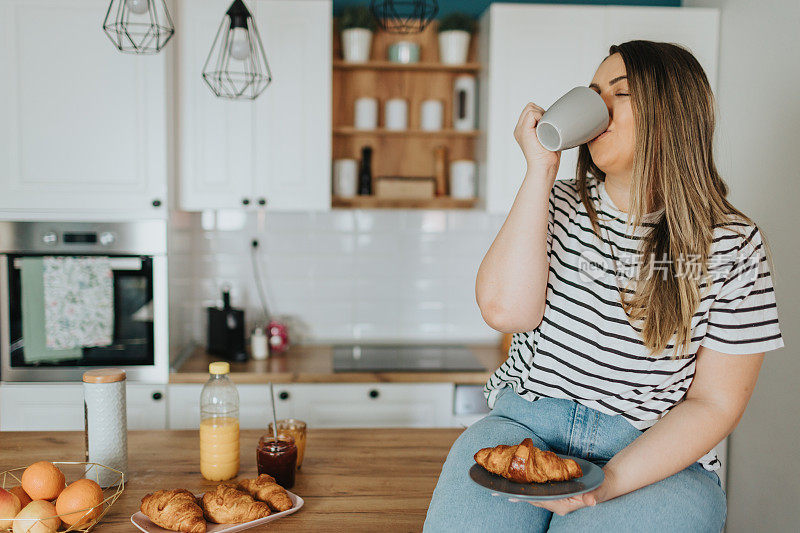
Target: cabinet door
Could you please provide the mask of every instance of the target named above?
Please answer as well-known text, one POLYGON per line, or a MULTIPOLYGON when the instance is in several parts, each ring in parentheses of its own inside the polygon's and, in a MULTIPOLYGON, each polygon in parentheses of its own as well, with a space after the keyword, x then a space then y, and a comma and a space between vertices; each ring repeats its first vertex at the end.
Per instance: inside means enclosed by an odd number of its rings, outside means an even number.
MULTIPOLYGON (((509 4, 492 4, 481 21, 482 44, 480 48, 481 60, 485 67, 481 75, 480 123, 485 135, 485 144, 481 149, 482 189, 485 194, 487 211, 494 213, 508 213, 527 169, 524 157, 512 134, 522 109, 530 101, 546 109, 564 93, 578 85, 588 86, 596 69, 605 56, 602 46, 602 7, 540 6, 509 4)), ((577 155, 577 148, 562 152, 558 177, 573 177, 577 155)))
POLYGON ((717 71, 717 57, 719 29, 719 10, 706 8, 675 8, 611 6, 604 9, 604 29, 602 49, 606 54, 610 45, 636 39, 671 42, 687 47, 698 60, 704 69, 711 85, 712 89, 716 89, 717 71))
POLYGON ((156 385, 133 383, 128 383, 126 391, 127 422, 128 430, 167 429, 167 397, 166 386, 162 384, 156 385))
POLYGON ((175 385, 169 384, 167 398, 168 422, 168 428, 172 430, 179 429, 199 429, 200 417, 200 396, 203 385, 195 384, 179 384, 175 385))
POLYGON ((306 421, 310 427, 323 428, 389 427, 446 427, 452 425, 453 384, 377 384, 297 384, 292 387, 294 398, 294 417, 306 421))
POLYGON ((83 385, 76 383, 58 383, 36 384, 17 383, 0 385, 0 431, 72 431, 84 429, 83 385))
MULTIPOLYGON (((167 401, 168 409, 168 429, 198 429, 200 422, 200 398, 203 385, 198 384, 175 384, 168 387, 167 401)), ((261 429, 266 430, 268 424, 272 417, 271 405, 269 401, 269 385, 237 385, 240 401, 240 429, 261 429)), ((280 385, 275 386, 276 402, 276 412, 279 419, 293 416, 294 395, 291 391, 293 386, 280 385)))
POLYGON ((215 96, 202 78, 202 70, 228 5, 216 0, 180 0, 176 16, 176 38, 179 46, 178 69, 178 83, 179 115, 178 126, 180 207, 190 211, 241 206, 244 199, 253 205, 254 160, 253 144, 255 103, 249 100, 233 101, 215 96))
POLYGON ((332 8, 330 0, 258 0, 255 4, 255 16, 273 77, 272 82, 256 101, 255 143, 255 185, 256 197, 266 198, 268 210, 326 210, 330 209, 332 42, 332 8))
POLYGON ((139 56, 119 53, 100 28, 109 0, 0 0, 0 67, 5 81, 0 88, 0 210, 21 213, 32 210, 69 212, 134 210, 158 215, 166 212, 167 165, 166 160, 166 54, 139 56), (161 200, 160 209, 154 209, 152 201, 161 200))

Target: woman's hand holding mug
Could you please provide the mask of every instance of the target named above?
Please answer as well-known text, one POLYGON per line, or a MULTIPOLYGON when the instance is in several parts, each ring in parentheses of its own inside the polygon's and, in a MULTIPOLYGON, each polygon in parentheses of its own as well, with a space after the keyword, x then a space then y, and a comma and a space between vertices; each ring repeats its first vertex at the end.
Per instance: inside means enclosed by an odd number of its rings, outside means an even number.
POLYGON ((536 132, 536 127, 545 110, 531 102, 524 107, 514 131, 514 137, 521 148, 528 166, 528 172, 534 172, 538 174, 549 174, 556 175, 560 161, 560 152, 553 152, 546 149, 541 145, 536 132))

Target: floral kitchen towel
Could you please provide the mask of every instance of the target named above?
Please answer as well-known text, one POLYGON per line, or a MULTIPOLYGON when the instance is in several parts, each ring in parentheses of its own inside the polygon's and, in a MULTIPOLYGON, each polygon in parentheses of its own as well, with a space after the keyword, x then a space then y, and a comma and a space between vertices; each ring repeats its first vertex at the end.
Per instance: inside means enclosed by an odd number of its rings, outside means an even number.
POLYGON ((44 257, 44 295, 46 348, 51 349, 66 349, 82 347, 107 346, 111 344, 113 336, 114 313, 113 304, 113 276, 108 257, 44 257))

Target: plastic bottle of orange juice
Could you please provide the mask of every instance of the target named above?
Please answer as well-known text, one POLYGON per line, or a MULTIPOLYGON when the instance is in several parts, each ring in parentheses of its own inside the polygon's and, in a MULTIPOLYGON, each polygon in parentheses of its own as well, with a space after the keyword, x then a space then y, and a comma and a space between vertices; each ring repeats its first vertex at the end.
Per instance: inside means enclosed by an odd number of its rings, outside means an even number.
POLYGON ((210 376, 201 393, 200 458, 201 473, 206 480, 219 481, 230 479, 237 475, 239 467, 239 396, 236 387, 229 377, 230 365, 226 362, 214 362, 209 365, 210 376))

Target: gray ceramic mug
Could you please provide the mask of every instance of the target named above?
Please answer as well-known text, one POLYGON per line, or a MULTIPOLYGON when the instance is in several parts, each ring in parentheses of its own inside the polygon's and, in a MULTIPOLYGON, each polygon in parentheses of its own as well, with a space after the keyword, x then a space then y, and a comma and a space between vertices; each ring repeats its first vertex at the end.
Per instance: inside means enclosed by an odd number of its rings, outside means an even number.
POLYGON ((550 151, 560 151, 575 147, 593 139, 606 130, 610 120, 607 107, 601 96, 591 88, 583 86, 578 86, 569 91, 557 100, 543 115, 536 126, 537 136, 542 146, 550 151))

